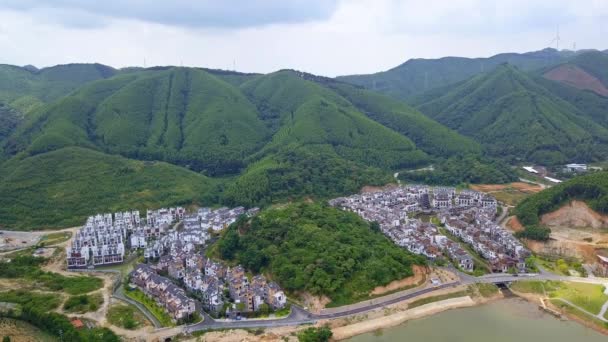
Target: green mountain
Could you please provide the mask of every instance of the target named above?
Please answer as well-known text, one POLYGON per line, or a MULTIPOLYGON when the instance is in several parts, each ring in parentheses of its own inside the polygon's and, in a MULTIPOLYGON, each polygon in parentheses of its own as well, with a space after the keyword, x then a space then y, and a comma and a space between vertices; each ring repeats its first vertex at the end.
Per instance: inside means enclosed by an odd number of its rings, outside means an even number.
POLYGON ((69 64, 40 69, 31 66, 21 67, 9 65, 0 65, 0 101, 25 113, 67 94, 87 82, 110 77, 116 74, 117 70, 101 64, 69 64))
POLYGON ((0 102, 0 144, 15 130, 18 125, 22 122, 23 118, 22 114, 16 110, 0 102))
POLYGON ((418 109, 432 118, 465 135, 472 137, 484 146, 489 155, 514 160, 532 161, 547 164, 561 163, 570 160, 587 161, 607 156, 608 130, 595 122, 574 106, 556 96, 529 76, 513 66, 504 63, 491 72, 474 77, 467 81, 443 90, 443 94, 437 97, 419 97, 423 101, 433 98, 429 102, 418 103, 418 109))
POLYGON ((501 64, 506 63, 516 66, 522 70, 532 70, 561 63, 575 53, 547 48, 541 51, 532 52, 520 54, 516 53, 505 53, 486 58, 445 57, 438 59, 412 59, 392 69, 374 74, 342 76, 336 79, 354 84, 404 100, 432 89, 463 81, 475 75, 492 70, 501 64))
POLYGON ((48 227, 69 227, 82 224, 87 216, 99 212, 115 211, 136 208, 142 209, 173 205, 183 205, 192 203, 209 204, 217 202, 216 198, 209 197, 216 183, 200 174, 166 163, 136 161, 79 147, 67 147, 50 152, 29 157, 18 156, 0 165, 0 228, 42 229, 48 227))
MULTIPOLYGON (((63 164, 69 157, 65 155, 74 147, 87 152, 87 167, 95 157, 158 161, 174 164, 169 172, 193 175, 187 183, 209 181, 200 173, 217 178, 217 183, 207 191, 206 197, 230 205, 265 205, 280 201, 310 196, 324 198, 358 191, 363 185, 379 185, 391 181, 393 170, 421 166, 448 155, 480 154, 477 144, 405 105, 386 97, 331 80, 288 70, 265 75, 243 74, 195 68, 159 67, 160 68, 122 70, 112 77, 86 83, 68 94, 29 112, 24 121, 15 127, 2 144, 5 154, 12 158, 2 165, 7 175, 13 170, 26 168, 25 163, 36 161, 63 164)), ((133 203, 114 192, 101 192, 100 202, 113 208, 133 203)), ((32 194, 6 184, 7 195, 17 202, 26 203, 32 194)), ((22 210, 11 205, 12 216, 0 216, 0 224, 15 225, 22 210)), ((42 173, 33 173, 32 183, 58 181, 55 173, 44 179, 42 173)), ((136 173, 131 180, 149 186, 155 182, 153 178, 136 173)), ((97 174, 101 184, 108 184, 114 175, 110 172, 97 174)), ((60 214, 47 216, 47 224, 60 224, 60 214)), ((81 184, 64 180, 63 186, 76 189, 82 188, 81 184)), ((64 214, 68 212, 68 205, 57 209, 64 214)), ((80 172, 75 164, 70 172, 80 172)), ((122 159, 124 164, 136 161, 122 159)), ((87 198, 84 194, 81 203, 85 203, 87 198)), ((159 185, 167 181, 159 179, 159 185)))
POLYGON ((252 219, 242 219, 231 225, 214 247, 215 256, 240 263, 250 271, 264 273, 274 280, 291 294, 299 294, 305 291, 314 295, 323 295, 333 299, 329 306, 338 306, 369 298, 372 290, 377 286, 383 286, 394 280, 413 275, 412 265, 424 265, 424 258, 413 255, 392 243, 379 231, 355 214, 316 203, 304 203, 300 202, 265 210, 252 219))
POLYGON ((579 200, 584 201, 593 209, 604 214, 608 214, 608 172, 604 171, 576 177, 552 187, 544 190, 525 199, 516 207, 515 214, 526 229, 521 236, 539 240, 545 240, 549 237, 550 229, 540 226, 540 218, 542 215, 553 211, 573 200, 579 200))

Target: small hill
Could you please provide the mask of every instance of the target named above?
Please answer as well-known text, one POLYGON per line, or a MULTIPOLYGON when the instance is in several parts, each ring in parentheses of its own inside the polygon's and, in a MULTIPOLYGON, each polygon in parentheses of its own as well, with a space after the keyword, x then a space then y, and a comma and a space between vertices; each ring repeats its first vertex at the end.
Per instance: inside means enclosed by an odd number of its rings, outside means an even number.
POLYGON ((601 214, 608 214, 608 171, 600 172, 579 176, 542 191, 523 200, 515 209, 515 214, 519 220, 526 228, 524 237, 545 239, 548 238, 548 230, 541 225, 541 216, 552 212, 573 201, 583 201, 592 209, 601 214), (539 234, 544 231, 545 233, 539 234))
POLYGON ((55 100, 69 93, 85 83, 114 76, 117 72, 114 68, 99 64, 68 64, 39 69, 28 67, 20 67, 9 65, 0 65, 0 101, 10 105, 24 113, 29 112, 45 103, 55 100))
POLYGON ((530 52, 521 54, 515 53, 508 53, 500 54, 487 58, 446 57, 438 59, 412 59, 390 70, 368 75, 355 75, 338 77, 339 80, 354 84, 404 100, 435 88, 457 83, 478 74, 492 70, 501 64, 506 63, 516 66, 522 70, 532 70, 562 63, 573 54, 563 52, 548 48, 541 51, 530 52))
POLYGON ((418 105, 418 109, 427 115, 464 135, 472 137, 484 146, 486 150, 491 156, 517 160, 533 161, 545 164, 562 163, 569 160, 577 160, 586 161, 604 157, 607 151, 608 130, 587 117, 575 107, 559 98, 514 66, 503 64, 491 72, 474 77, 445 91, 443 95, 418 105))
POLYGON ((79 146, 93 148, 143 159, 165 160, 176 164, 187 165, 196 170, 205 170, 211 174, 236 173, 244 166, 242 160, 248 155, 261 147, 268 133, 258 117, 254 106, 234 87, 201 70, 185 68, 169 68, 171 69, 130 74, 88 84, 72 94, 44 108, 42 112, 24 125, 15 140, 16 145, 9 148, 16 151, 26 149, 31 154, 49 151, 62 146, 79 146))
POLYGON ((344 158, 369 165, 389 169, 415 165, 426 162, 429 158, 424 152, 417 149, 415 144, 406 135, 400 134, 367 117, 353 104, 338 94, 320 84, 306 79, 296 72, 287 70, 259 77, 243 84, 241 88, 257 106, 266 124, 274 133, 272 139, 262 151, 262 155, 288 145, 297 146, 329 145, 335 153, 344 158))
POLYGON ((83 148, 68 147, 30 157, 19 157, 11 159, 0 166, 0 228, 39 229, 50 227, 68 227, 82 224, 87 216, 99 212, 117 211, 138 208, 143 210, 147 208, 194 203, 207 203, 218 200, 207 198, 213 190, 214 182, 201 175, 176 166, 159 162, 146 162, 130 160, 122 157, 109 155, 83 148))
POLYGON ((413 255, 392 243, 378 230, 371 229, 369 224, 353 213, 340 210, 316 203, 295 203, 265 210, 252 219, 241 219, 229 227, 214 247, 218 257, 243 264, 249 271, 265 273, 291 294, 306 292, 316 295, 329 297, 332 301, 329 305, 338 306, 369 298, 369 293, 377 286, 383 286, 395 280, 414 275, 412 266, 425 264, 422 257, 413 255))

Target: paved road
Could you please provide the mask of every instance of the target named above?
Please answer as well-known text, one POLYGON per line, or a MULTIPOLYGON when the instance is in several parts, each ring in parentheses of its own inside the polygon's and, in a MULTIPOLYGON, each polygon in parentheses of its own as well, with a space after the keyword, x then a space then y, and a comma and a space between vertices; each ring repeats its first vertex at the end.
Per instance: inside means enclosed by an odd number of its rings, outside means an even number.
POLYGON ((607 285, 608 279, 604 278, 586 278, 563 276, 548 273, 528 274, 521 274, 516 276, 511 274, 489 274, 479 277, 474 277, 461 272, 457 272, 460 278, 459 281, 443 284, 438 286, 421 289, 417 291, 409 292, 397 297, 384 301, 378 298, 378 302, 365 306, 342 312, 330 314, 313 314, 295 305, 292 306, 292 312, 288 317, 280 319, 258 320, 228 321, 221 321, 215 320, 205 314, 205 321, 196 324, 184 327, 184 332, 188 333, 195 331, 210 329, 247 328, 254 328, 288 326, 314 323, 319 320, 340 318, 357 314, 377 309, 439 290, 460 285, 469 285, 475 283, 505 283, 517 281, 538 280, 573 281, 607 285))
POLYGON ((155 316, 150 313, 145 306, 138 302, 124 295, 122 286, 119 286, 116 290, 112 295, 114 297, 118 299, 126 302, 133 305, 139 309, 146 317, 150 322, 152 322, 155 328, 163 328, 162 324, 157 320, 155 316))
POLYGON ((404 294, 386 301, 382 301, 362 307, 342 312, 330 314, 313 314, 295 305, 292 305, 292 310, 289 316, 281 319, 261 320, 225 321, 219 321, 207 316, 204 321, 196 324, 185 327, 184 331, 188 333, 195 331, 210 329, 241 328, 274 327, 295 325, 308 324, 314 323, 319 320, 340 318, 373 310, 397 303, 405 300, 413 298, 441 289, 458 286, 461 282, 457 281, 404 294))

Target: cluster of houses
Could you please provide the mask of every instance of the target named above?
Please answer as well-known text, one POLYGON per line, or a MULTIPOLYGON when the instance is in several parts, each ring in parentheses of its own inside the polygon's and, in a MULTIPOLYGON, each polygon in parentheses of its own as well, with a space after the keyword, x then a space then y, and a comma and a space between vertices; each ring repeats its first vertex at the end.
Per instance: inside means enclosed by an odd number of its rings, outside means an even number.
POLYGON ((158 263, 151 267, 159 273, 166 273, 169 277, 178 281, 191 293, 200 299, 203 309, 214 314, 238 315, 249 312, 256 312, 262 309, 264 303, 270 311, 284 308, 286 304, 286 296, 276 282, 268 282, 263 275, 256 275, 250 280, 242 266, 229 267, 219 262, 209 259, 198 253, 188 253, 175 256, 168 255, 161 257, 158 263))
POLYGON ((130 274, 130 282, 138 287, 148 296, 152 298, 162 307, 167 311, 174 320, 182 320, 197 312, 196 302, 193 298, 188 297, 183 289, 176 285, 168 278, 158 275, 153 268, 145 264, 138 264, 130 274))
POLYGON ((178 219, 186 211, 182 208, 173 208, 167 209, 163 208, 155 211, 148 210, 145 221, 140 216, 139 211, 130 211, 101 214, 88 217, 84 226, 77 231, 70 245, 67 249, 67 268, 83 268, 122 263, 127 249, 132 248, 138 242, 136 237, 141 233, 147 239, 158 236, 168 227, 170 223, 178 219))
POLYGON ((148 260, 155 260, 166 254, 174 257, 192 252, 198 246, 204 245, 211 237, 210 231, 218 231, 227 227, 238 219, 240 215, 253 216, 260 210, 257 208, 253 208, 246 210, 242 207, 230 208, 221 208, 214 210, 207 208, 200 208, 196 213, 183 215, 180 219, 183 224, 183 229, 178 230, 174 229, 164 232, 160 238, 155 239, 151 239, 143 237, 138 238, 137 244, 131 244, 137 248, 144 249, 144 257, 148 260))
POLYGON ((477 191, 463 190, 458 192, 452 187, 431 187, 420 185, 410 185, 390 188, 376 192, 372 192, 337 198, 330 201, 330 205, 354 212, 367 221, 378 223, 383 233, 395 243, 414 253, 423 255, 433 260, 444 256, 465 271, 473 271, 474 259, 461 245, 440 232, 436 225, 414 217, 417 214, 436 215, 452 234, 459 237, 486 258, 496 271, 506 271, 513 267, 522 266, 523 259, 529 255, 527 250, 509 233, 492 221, 496 214, 497 202, 495 198, 477 191), (458 226, 458 231, 453 230, 454 225, 458 226))
POLYGON ((530 252, 510 233, 494 222, 495 211, 484 208, 476 207, 471 207, 467 208, 452 208, 448 210, 440 212, 438 216, 440 220, 451 234, 458 237, 467 244, 487 261, 493 272, 506 272, 511 269, 515 269, 520 272, 525 272, 525 259, 530 256, 530 252))

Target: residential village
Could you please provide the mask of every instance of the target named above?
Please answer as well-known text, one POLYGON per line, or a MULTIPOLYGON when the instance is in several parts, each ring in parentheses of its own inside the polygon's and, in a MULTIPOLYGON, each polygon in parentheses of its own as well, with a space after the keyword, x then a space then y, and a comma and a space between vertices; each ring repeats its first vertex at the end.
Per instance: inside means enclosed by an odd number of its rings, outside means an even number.
POLYGON ((257 207, 245 211, 244 207, 215 209, 199 208, 195 214, 187 214, 183 207, 147 211, 145 219, 141 218, 138 211, 119 212, 112 214, 99 214, 88 218, 86 223, 76 234, 67 252, 67 265, 69 269, 90 268, 123 263, 128 252, 143 251, 143 255, 148 264, 138 264, 130 274, 130 284, 153 299, 177 321, 185 319, 202 309, 210 313, 236 317, 245 313, 259 311, 266 306, 267 310, 277 310, 286 307, 286 296, 277 283, 266 280, 262 275, 253 276, 250 280, 242 266, 230 267, 205 257, 202 250, 211 237, 211 232, 224 229, 242 215, 252 216, 258 213, 257 207), (177 229, 177 222, 182 223, 182 227, 177 229))
POLYGON ((462 190, 458 192, 453 188, 411 185, 397 187, 379 191, 337 198, 330 201, 330 205, 354 212, 366 220, 378 223, 382 232, 394 242, 412 252, 424 255, 432 261, 442 257, 450 260, 463 271, 472 272, 474 268, 474 258, 460 244, 441 233, 437 225, 414 217, 418 214, 435 215, 450 234, 459 238, 487 261, 493 272, 506 272, 510 271, 525 272, 525 259, 531 254, 513 235, 494 222, 497 211, 497 200, 491 196, 471 190, 462 190))
MULTIPOLYGON (((130 274, 130 284, 152 298, 177 321, 185 319, 202 309, 213 315, 235 318, 248 313, 283 309, 287 305, 286 296, 277 283, 268 280, 262 275, 248 276, 241 265, 231 267, 204 256, 204 248, 210 241, 213 232, 221 231, 243 215, 250 217, 258 213, 257 207, 247 210, 243 207, 214 209, 202 208, 193 213, 187 213, 183 207, 146 210, 146 217, 141 217, 139 211, 129 211, 91 216, 76 234, 67 251, 67 265, 69 269, 91 268, 122 263, 131 255, 142 254, 147 264, 138 264, 130 274)), ((448 259, 463 271, 474 272, 475 258, 457 242, 442 233, 442 228, 467 244, 488 262, 493 272, 525 271, 525 259, 530 254, 518 240, 494 222, 497 210, 497 199, 479 192, 468 190, 457 191, 453 188, 410 185, 330 200, 330 205, 354 212, 367 221, 378 223, 381 231, 395 243, 414 253, 424 255, 431 260, 448 259), (417 218, 417 214, 434 215, 444 228, 417 218)))

